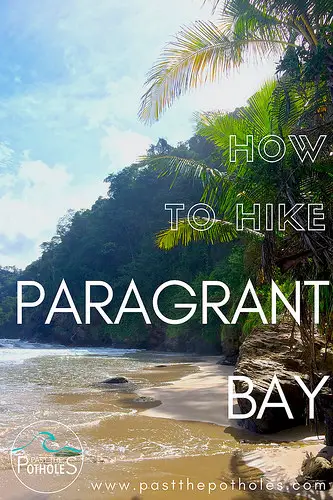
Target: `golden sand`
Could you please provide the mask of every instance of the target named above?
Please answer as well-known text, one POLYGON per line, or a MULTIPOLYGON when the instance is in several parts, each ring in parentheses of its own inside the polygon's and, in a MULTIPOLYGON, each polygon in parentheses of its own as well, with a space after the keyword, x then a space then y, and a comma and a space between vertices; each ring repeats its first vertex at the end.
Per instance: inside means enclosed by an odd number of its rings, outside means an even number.
POLYGON ((226 412, 226 378, 233 369, 217 365, 214 360, 192 364, 173 364, 163 368, 152 368, 126 375, 133 381, 146 380, 156 386, 140 391, 140 395, 152 397, 155 402, 137 403, 133 402, 139 395, 130 391, 116 390, 105 387, 102 391, 93 389, 87 393, 47 395, 50 403, 71 408, 74 412, 100 412, 100 419, 73 427, 85 444, 87 452, 82 473, 72 486, 61 493, 41 496, 28 490, 19 484, 11 470, 0 472, 0 500, 15 500, 43 498, 70 500, 126 499, 131 500, 215 499, 224 500, 281 500, 291 497, 286 494, 260 489, 264 466, 260 457, 266 456, 266 461, 273 461, 275 465, 288 464, 289 456, 296 470, 305 448, 283 443, 276 448, 270 439, 248 433, 229 424, 226 412), (247 491, 238 490, 238 481, 245 481, 247 491), (249 491, 248 484, 255 481, 258 486, 255 491, 249 491), (119 483, 127 486, 126 491, 120 489, 119 483), (244 463, 244 455, 250 465, 244 463))

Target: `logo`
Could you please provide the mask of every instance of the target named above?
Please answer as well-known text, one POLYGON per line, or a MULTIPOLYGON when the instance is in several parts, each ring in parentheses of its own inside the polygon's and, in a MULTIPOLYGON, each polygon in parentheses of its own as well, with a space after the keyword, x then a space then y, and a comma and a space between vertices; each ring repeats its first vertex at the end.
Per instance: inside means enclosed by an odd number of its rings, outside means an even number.
POLYGON ((17 479, 27 488, 37 493, 44 493, 46 494, 57 493, 64 490, 73 484, 81 472, 84 460, 83 449, 79 438, 69 427, 59 422, 51 420, 42 420, 29 425, 20 432, 13 443, 10 454, 12 468, 17 479))

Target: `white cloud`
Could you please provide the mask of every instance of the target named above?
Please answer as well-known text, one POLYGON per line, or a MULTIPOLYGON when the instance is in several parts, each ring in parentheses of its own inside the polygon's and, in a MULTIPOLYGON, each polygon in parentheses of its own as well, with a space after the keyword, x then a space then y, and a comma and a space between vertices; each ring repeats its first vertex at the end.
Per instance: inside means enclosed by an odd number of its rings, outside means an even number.
POLYGON ((8 14, 4 11, 2 26, 4 52, 2 74, 11 76, 9 87, 0 95, 0 196, 0 264, 25 264, 39 255, 39 243, 53 236, 58 219, 70 208, 89 207, 99 195, 105 193, 106 186, 102 181, 110 171, 115 171, 133 162, 161 137, 165 137, 173 144, 190 137, 193 128, 192 117, 194 110, 231 109, 244 104, 246 100, 274 71, 273 61, 263 62, 256 66, 249 66, 217 84, 206 87, 181 98, 162 118, 160 122, 148 129, 138 122, 137 113, 145 75, 167 41, 171 39, 180 27, 198 19, 209 19, 211 11, 211 2, 207 1, 202 9, 203 0, 105 0, 72 0, 68 2, 56 2, 52 0, 18 0, 8 14), (33 244, 20 250, 18 242, 26 243, 28 238, 33 244))
POLYGON ((19 168, 17 178, 26 183, 26 189, 30 190, 33 186, 34 190, 39 189, 43 190, 48 188, 55 189, 60 192, 69 185, 72 179, 72 175, 67 170, 65 166, 61 165, 56 165, 50 168, 47 164, 40 160, 35 161, 29 160, 23 160, 19 168))
MULTIPOLYGON (((21 254, 17 251, 18 255, 6 255, 6 248, 0 248, 2 265, 15 263, 23 266, 28 264, 32 258, 36 257, 37 249, 41 242, 50 239, 54 234, 58 220, 70 208, 77 210, 91 206, 98 197, 106 194, 107 186, 100 181, 81 185, 76 183, 65 165, 50 166, 40 160, 23 160, 20 165, 17 173, 13 174, 11 186, 0 199, 0 213, 7 215, 0 218, 0 237, 6 240, 7 246, 21 238, 35 242, 29 254, 21 254)), ((0 185, 3 178, 0 174, 0 185)))
POLYGON ((123 131, 119 130, 113 126, 106 128, 106 135, 101 140, 101 154, 108 157, 111 163, 111 170, 114 171, 129 165, 137 160, 139 156, 143 155, 152 143, 152 139, 149 137, 130 130, 123 131))

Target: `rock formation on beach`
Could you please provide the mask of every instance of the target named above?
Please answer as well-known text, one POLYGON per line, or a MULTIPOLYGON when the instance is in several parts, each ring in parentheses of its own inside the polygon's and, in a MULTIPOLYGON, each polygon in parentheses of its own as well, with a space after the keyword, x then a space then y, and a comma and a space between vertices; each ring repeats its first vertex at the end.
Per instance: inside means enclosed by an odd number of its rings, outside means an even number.
POLYGON ((121 384, 128 383, 128 381, 125 377, 121 376, 118 376, 114 377, 104 380, 103 383, 108 384, 121 384))
MULTIPOLYGON (((289 419, 284 408, 267 408, 261 419, 256 419, 256 414, 252 417, 238 421, 241 425, 252 431, 259 433, 272 433, 305 423, 307 398, 294 377, 299 375, 307 385, 308 371, 303 352, 304 352, 299 333, 295 331, 293 336, 291 324, 280 325, 255 328, 251 334, 246 338, 241 347, 234 374, 248 377, 253 381, 254 388, 251 394, 257 404, 257 410, 261 406, 270 384, 274 375, 277 375, 282 389, 295 419, 289 419)), ((238 403, 242 413, 248 413, 251 408, 251 402, 244 398, 238 398, 238 403)), ((247 384, 242 381, 235 381, 236 392, 246 392, 247 384)), ((282 402, 277 391, 272 394, 271 401, 282 402)), ((318 351, 324 346, 319 339, 316 347, 318 351)))

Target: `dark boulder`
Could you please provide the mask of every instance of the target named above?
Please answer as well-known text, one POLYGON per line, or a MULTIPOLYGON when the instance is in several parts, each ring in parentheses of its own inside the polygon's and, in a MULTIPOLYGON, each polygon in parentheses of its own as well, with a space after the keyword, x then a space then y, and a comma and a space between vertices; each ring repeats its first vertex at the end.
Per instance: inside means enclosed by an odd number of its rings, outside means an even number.
POLYGON ((133 399, 133 403, 138 404, 156 403, 158 403, 160 402, 151 397, 145 396, 138 396, 137 398, 133 399))
POLYGON ((330 387, 324 387, 318 396, 319 404, 320 408, 323 413, 325 425, 325 442, 327 446, 333 447, 333 402, 332 379, 331 375, 330 383, 330 387))
POLYGON ((103 383, 110 384, 121 384, 128 383, 128 379, 122 376, 116 376, 118 377, 114 377, 104 380, 103 383))
POLYGON ((236 364, 237 360, 237 356, 223 356, 215 363, 218 365, 230 366, 234 366, 236 364))

